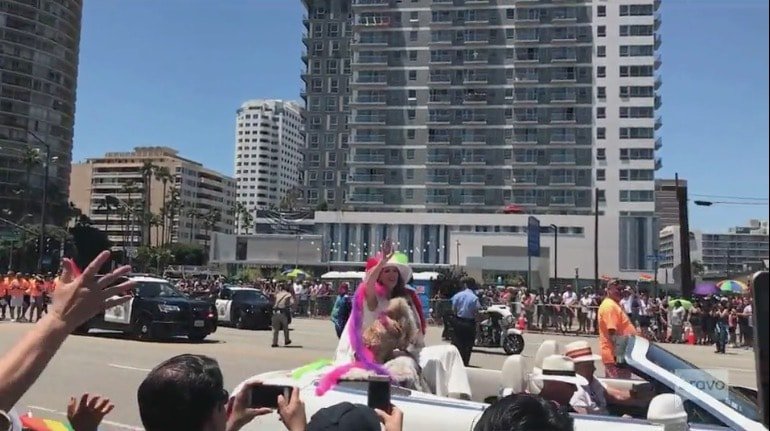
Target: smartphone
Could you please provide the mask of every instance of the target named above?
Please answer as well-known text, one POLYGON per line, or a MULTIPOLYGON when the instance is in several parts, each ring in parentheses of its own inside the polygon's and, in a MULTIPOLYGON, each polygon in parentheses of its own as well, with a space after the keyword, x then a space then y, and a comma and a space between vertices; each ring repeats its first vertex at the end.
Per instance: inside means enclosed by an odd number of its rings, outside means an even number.
POLYGON ((367 403, 368 407, 385 411, 389 411, 391 404, 390 380, 386 377, 377 376, 369 377, 368 384, 367 403))
POLYGON ((278 408, 277 400, 279 395, 283 395, 287 401, 290 399, 293 387, 280 385, 257 385, 252 388, 251 399, 251 407, 254 408, 262 407, 271 408, 278 408))

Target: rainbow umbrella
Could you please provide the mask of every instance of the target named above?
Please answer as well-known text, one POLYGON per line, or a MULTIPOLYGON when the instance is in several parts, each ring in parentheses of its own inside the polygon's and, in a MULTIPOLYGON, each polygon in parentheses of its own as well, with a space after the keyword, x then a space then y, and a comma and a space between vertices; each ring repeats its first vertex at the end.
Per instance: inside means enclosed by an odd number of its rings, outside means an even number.
POLYGON ((649 282, 654 280, 654 276, 649 274, 640 274, 638 278, 638 281, 643 282, 649 282))
POLYGON ((717 284, 717 286, 721 292, 725 293, 742 294, 748 292, 749 289, 747 285, 739 281, 735 280, 726 280, 717 284))
POLYGON ((23 429, 26 431, 74 431, 74 429, 67 423, 54 420, 25 416, 20 417, 23 429))

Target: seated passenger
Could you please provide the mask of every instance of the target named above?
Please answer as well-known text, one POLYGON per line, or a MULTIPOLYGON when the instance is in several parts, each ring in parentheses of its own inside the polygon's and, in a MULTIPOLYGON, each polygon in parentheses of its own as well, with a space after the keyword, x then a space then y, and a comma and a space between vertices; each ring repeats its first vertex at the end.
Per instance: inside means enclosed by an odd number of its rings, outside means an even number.
POLYGON ((643 405, 649 402, 653 394, 646 392, 642 393, 632 389, 631 391, 612 388, 605 385, 594 376, 596 370, 595 362, 601 360, 601 356, 593 354, 590 345, 585 341, 576 341, 565 346, 564 355, 570 358, 575 363, 575 373, 587 380, 588 384, 582 386, 582 389, 589 395, 581 400, 591 402, 578 406, 590 414, 608 414, 607 407, 608 400, 611 404, 638 405, 643 405))
POLYGON ((575 367, 573 362, 568 357, 561 355, 550 355, 544 359, 541 370, 532 376, 532 379, 543 386, 538 395, 547 400, 552 401, 562 408, 569 411, 583 414, 587 413, 585 406, 592 402, 585 391, 580 388, 587 385, 589 381, 575 373, 575 367))

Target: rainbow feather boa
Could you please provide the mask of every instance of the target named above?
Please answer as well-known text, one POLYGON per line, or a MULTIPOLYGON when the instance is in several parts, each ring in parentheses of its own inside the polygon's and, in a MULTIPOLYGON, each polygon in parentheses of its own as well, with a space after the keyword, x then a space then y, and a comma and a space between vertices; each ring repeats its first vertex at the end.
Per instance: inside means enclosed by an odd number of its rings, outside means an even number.
MULTIPOLYGON (((363 344, 363 320, 366 297, 365 292, 365 283, 361 283, 356 290, 353 300, 348 332, 349 340, 355 356, 354 361, 335 368, 323 376, 316 387, 316 393, 319 397, 324 394, 338 383, 344 375, 353 369, 361 369, 373 372, 378 375, 391 377, 389 372, 383 365, 376 362, 372 351, 363 344)), ((420 321, 420 330, 424 336, 426 330, 426 323, 420 298, 413 289, 406 288, 410 295, 413 306, 416 310, 420 321)), ((375 291, 378 298, 387 298, 387 289, 379 283, 375 283, 375 291)))

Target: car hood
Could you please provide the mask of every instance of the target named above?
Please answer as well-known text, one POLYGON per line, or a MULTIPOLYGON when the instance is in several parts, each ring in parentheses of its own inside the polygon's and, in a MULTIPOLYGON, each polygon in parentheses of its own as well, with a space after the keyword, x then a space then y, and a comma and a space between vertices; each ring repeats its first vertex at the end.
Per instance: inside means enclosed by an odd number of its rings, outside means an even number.
POLYGON ((151 297, 149 298, 143 297, 142 300, 150 303, 154 303, 170 305, 209 305, 202 301, 193 301, 189 299, 182 297, 151 297))

